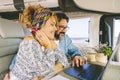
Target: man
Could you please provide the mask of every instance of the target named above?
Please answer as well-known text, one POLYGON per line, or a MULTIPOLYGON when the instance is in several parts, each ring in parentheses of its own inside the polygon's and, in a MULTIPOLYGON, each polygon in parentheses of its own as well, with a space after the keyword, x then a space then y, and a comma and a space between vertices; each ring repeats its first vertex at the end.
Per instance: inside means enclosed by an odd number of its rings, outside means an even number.
POLYGON ((69 19, 64 13, 56 13, 58 20, 58 28, 56 32, 55 33, 55 37, 57 41, 58 39, 58 44, 61 49, 65 55, 70 55, 72 58, 72 66, 74 67, 76 65, 78 67, 84 64, 85 64, 86 61, 85 58, 83 58, 81 53, 77 47, 72 43, 72 40, 68 37, 69 36, 65 34, 68 28, 67 23, 68 25, 69 19))

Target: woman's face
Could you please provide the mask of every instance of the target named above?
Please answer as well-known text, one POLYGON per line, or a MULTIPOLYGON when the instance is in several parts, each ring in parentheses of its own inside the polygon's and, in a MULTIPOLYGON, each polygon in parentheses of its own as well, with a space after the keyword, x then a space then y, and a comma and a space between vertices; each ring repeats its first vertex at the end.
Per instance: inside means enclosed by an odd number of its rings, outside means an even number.
POLYGON ((44 34, 50 39, 54 39, 54 34, 57 29, 56 26, 56 22, 55 17, 51 16, 47 21, 45 25, 45 27, 44 25, 41 29, 44 34))

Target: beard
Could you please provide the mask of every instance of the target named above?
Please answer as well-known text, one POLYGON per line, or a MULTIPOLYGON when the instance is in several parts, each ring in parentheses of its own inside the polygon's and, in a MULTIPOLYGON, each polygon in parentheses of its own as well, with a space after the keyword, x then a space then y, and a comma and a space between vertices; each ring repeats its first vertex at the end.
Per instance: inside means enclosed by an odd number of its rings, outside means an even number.
POLYGON ((56 39, 57 40, 61 39, 63 36, 64 38, 65 32, 61 32, 59 33, 55 32, 55 35, 54 35, 56 39))

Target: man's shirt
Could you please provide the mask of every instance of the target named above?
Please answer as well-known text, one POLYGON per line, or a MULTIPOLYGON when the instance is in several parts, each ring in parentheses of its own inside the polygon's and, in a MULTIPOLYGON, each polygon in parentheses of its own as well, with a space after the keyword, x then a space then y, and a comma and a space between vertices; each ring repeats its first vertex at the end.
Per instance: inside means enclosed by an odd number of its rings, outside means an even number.
POLYGON ((68 35, 66 35, 61 39, 59 41, 59 46, 64 54, 67 55, 69 54, 70 55, 73 57, 76 55, 82 55, 82 54, 79 50, 72 42, 71 37, 70 39, 68 35))

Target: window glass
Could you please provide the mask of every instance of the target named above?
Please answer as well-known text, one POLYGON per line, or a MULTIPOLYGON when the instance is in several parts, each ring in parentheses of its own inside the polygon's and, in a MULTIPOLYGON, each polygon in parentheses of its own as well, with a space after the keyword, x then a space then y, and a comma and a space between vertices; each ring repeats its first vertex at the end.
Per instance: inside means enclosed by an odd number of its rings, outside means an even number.
POLYGON ((113 45, 113 49, 115 47, 118 36, 120 32, 120 19, 114 19, 114 35, 112 36, 114 36, 113 40, 114 38, 113 45))
POLYGON ((67 32, 67 33, 70 37, 72 40, 81 40, 88 41, 89 37, 89 24, 90 18, 81 18, 79 19, 70 19, 68 25, 70 28, 67 32))

